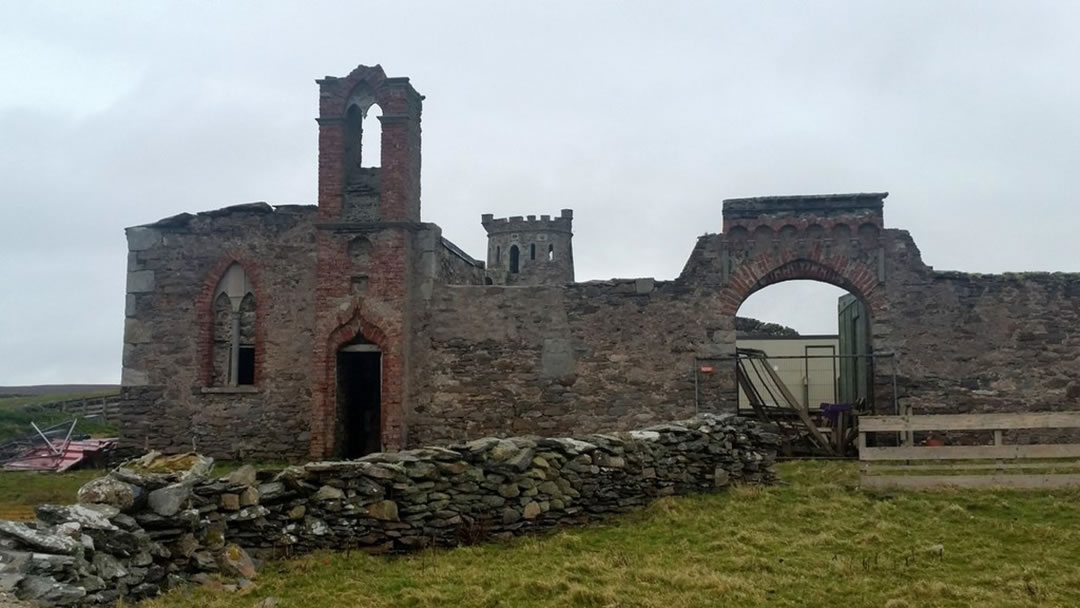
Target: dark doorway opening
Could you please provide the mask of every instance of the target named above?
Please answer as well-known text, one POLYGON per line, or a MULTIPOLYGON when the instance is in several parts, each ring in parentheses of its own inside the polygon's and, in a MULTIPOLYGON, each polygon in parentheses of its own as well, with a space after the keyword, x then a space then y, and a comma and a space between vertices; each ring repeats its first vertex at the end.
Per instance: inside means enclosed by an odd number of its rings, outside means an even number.
POLYGON ((337 355, 337 396, 340 454, 346 458, 355 458, 381 450, 381 354, 372 344, 358 344, 344 347, 337 355))

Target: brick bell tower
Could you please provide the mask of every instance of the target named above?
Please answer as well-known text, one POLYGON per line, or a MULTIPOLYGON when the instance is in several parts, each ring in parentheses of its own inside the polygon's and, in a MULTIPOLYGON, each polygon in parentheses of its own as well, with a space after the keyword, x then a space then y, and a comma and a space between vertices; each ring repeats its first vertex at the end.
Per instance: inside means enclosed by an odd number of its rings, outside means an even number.
POLYGON ((320 87, 319 114, 318 222, 316 227, 317 275, 312 365, 312 405, 310 451, 313 458, 356 457, 375 451, 400 449, 405 444, 405 413, 407 409, 410 314, 413 309, 413 255, 420 218, 421 112, 423 98, 404 77, 387 77, 381 66, 360 66, 344 77, 326 77, 317 81, 320 87), (361 142, 372 141, 371 129, 380 130, 381 166, 371 166, 361 142), (374 117, 376 105, 383 115, 374 117))

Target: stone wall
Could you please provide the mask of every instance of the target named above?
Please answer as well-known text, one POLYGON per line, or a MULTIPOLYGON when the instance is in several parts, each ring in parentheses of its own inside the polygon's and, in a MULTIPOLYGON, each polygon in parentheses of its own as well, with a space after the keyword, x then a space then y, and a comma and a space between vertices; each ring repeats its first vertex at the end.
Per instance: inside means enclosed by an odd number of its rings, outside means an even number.
POLYGON ((213 572, 243 580, 255 577, 254 561, 318 549, 360 549, 373 552, 409 551, 432 545, 453 546, 579 524, 639 508, 660 496, 719 490, 733 483, 770 483, 773 479, 772 464, 779 438, 744 418, 704 416, 678 423, 662 424, 634 432, 584 436, 578 439, 487 438, 435 448, 371 455, 355 461, 314 463, 259 473, 247 466, 219 479, 206 479, 210 461, 192 454, 169 458, 147 455, 80 489, 78 506, 40 505, 37 523, 0 522, 0 592, 12 587, 19 597, 37 599, 48 605, 87 605, 147 597, 189 581, 200 581, 213 572))
POLYGON ((922 413, 955 413, 1000 411, 1041 411, 1075 409, 1080 405, 1080 274, 1040 273, 981 275, 947 272, 927 272, 893 299, 895 334, 888 340, 899 353, 901 402, 922 413))
POLYGON ((272 206, 258 202, 195 215, 185 214, 129 230, 128 291, 125 329, 122 430, 127 445, 174 451, 193 447, 214 455, 235 458, 243 456, 266 459, 303 458, 308 453, 307 436, 310 419, 310 382, 315 279, 314 206, 272 206), (212 297, 224 271, 239 262, 255 287, 255 386, 216 386, 212 372, 212 297))
POLYGON ((646 279, 582 283, 565 286, 489 287, 443 286, 437 288, 420 332, 428 341, 428 361, 413 399, 410 440, 412 445, 493 435, 532 433, 554 435, 610 429, 625 430, 655 422, 693 415, 695 406, 693 367, 695 352, 710 339, 707 318, 699 309, 709 306, 709 297, 697 297, 673 283, 646 279))

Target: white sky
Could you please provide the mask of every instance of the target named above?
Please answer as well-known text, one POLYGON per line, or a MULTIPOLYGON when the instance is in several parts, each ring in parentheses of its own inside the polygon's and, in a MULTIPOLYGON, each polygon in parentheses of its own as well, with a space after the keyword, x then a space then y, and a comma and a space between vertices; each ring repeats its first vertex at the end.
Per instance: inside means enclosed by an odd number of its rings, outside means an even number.
MULTIPOLYGON (((183 2, 10 2, 0 8, 0 384, 118 381, 122 341, 125 244, 122 227, 241 202, 315 203, 317 77, 346 74, 359 63, 381 63, 390 76, 410 76, 424 102, 423 217, 476 257, 486 245, 479 214, 520 215, 575 210, 577 279, 678 275, 699 234, 720 231, 722 198, 757 195, 888 190, 886 224, 911 231, 927 262, 938 268, 986 272, 1017 270, 1080 271, 1079 220, 1067 182, 1080 162, 1080 4, 1069 2, 633 2, 183 2)), ((836 288, 793 284, 764 289, 739 312, 815 334, 834 329, 836 288)))

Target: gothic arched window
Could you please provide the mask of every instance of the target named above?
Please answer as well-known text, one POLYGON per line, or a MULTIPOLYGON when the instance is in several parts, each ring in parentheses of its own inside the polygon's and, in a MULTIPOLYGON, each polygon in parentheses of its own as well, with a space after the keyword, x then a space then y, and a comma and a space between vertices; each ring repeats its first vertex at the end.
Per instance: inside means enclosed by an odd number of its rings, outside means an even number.
POLYGON ((253 287, 240 264, 234 262, 224 273, 217 286, 213 303, 213 322, 212 375, 213 385, 220 386, 254 385, 255 372, 256 333, 255 329, 256 313, 256 301, 253 287))

